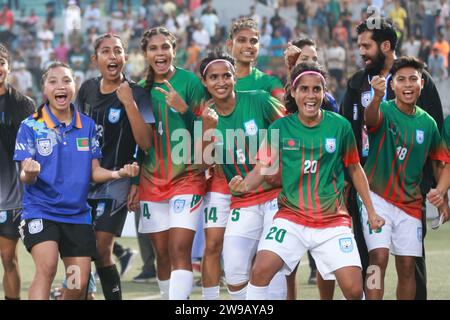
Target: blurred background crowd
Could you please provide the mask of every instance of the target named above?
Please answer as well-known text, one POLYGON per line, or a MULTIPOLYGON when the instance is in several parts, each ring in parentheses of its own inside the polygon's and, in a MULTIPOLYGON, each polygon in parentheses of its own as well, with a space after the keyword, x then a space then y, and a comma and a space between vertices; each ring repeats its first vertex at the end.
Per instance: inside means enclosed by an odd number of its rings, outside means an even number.
POLYGON ((140 37, 147 28, 162 24, 178 36, 176 65, 197 72, 198 63, 210 48, 225 47, 229 26, 233 19, 245 16, 253 17, 258 23, 260 30, 260 52, 257 64, 258 68, 285 81, 286 77, 283 54, 288 41, 306 37, 313 39, 317 44, 320 63, 326 67, 331 77, 328 87, 339 103, 344 93, 348 77, 363 65, 356 44, 355 26, 362 20, 376 13, 391 18, 397 27, 400 43, 396 53, 415 56, 426 62, 429 70, 436 82, 444 81, 449 75, 450 29, 449 0, 296 0, 207 0, 71 0, 67 1, 29 0, 3 0, 0 10, 0 41, 6 44, 12 52, 13 61, 10 82, 21 91, 40 102, 39 96, 41 71, 52 61, 56 59, 69 63, 75 72, 77 83, 81 84, 84 80, 97 75, 97 70, 90 60, 96 36, 106 32, 119 34, 128 46, 129 57, 126 71, 133 80, 142 79, 146 68, 145 61, 140 48, 140 37))

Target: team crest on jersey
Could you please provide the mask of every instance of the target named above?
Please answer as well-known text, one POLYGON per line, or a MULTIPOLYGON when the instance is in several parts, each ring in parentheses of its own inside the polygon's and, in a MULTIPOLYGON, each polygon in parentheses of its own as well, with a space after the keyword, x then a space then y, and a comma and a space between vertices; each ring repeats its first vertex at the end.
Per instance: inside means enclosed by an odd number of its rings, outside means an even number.
POLYGON ((7 219, 7 211, 0 211, 0 223, 5 223, 7 219))
POLYGON ((183 210, 185 206, 186 200, 182 199, 176 199, 174 202, 173 207, 174 213, 181 213, 183 210))
POLYGON ((40 138, 42 139, 37 139, 37 150, 39 154, 43 156, 47 156, 51 154, 52 152, 52 144, 50 139, 48 138, 40 138))
POLYGON ((340 250, 345 253, 348 253, 353 251, 353 243, 352 238, 346 237, 348 238, 343 238, 339 239, 339 242, 340 250))
POLYGON ((424 131, 422 130, 416 130, 416 140, 418 144, 422 144, 424 141, 424 131))
POLYGON ((30 234, 36 234, 42 231, 43 229, 43 223, 42 219, 34 219, 28 223, 28 230, 30 234))
POLYGON ((366 108, 370 103, 372 99, 370 91, 366 91, 361 94, 361 103, 364 108, 366 108))
POLYGON ((117 123, 120 119, 121 113, 121 109, 110 108, 108 118, 109 122, 114 124, 117 123))
POLYGON ((325 148, 328 153, 334 153, 336 149, 336 139, 334 138, 326 138, 325 148))
POLYGON ((254 119, 251 120, 244 123, 245 130, 247 135, 251 135, 249 136, 255 135, 257 134, 258 128, 256 123, 254 119))
POLYGON ((422 227, 418 227, 417 230, 417 240, 420 242, 422 242, 422 236, 423 232, 422 231, 422 227))
POLYGON ((104 214, 105 210, 105 203, 103 202, 98 202, 96 209, 96 218, 98 218, 102 216, 104 214))

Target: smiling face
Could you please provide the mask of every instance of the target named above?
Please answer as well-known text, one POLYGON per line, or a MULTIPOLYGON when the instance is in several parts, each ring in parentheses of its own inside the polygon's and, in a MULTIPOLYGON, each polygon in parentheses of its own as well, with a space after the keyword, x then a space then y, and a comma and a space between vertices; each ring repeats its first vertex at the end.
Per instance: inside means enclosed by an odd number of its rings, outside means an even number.
POLYGON ((316 75, 303 75, 298 81, 295 88, 291 88, 291 95, 295 100, 299 112, 300 118, 309 121, 313 121, 318 118, 320 112, 320 108, 322 104, 324 97, 324 85, 320 76, 316 75))
POLYGON ((214 100, 225 100, 232 96, 236 80, 233 72, 229 64, 224 62, 214 62, 207 68, 205 77, 202 80, 202 82, 214 100))
POLYGON ((7 78, 10 72, 10 67, 7 59, 1 56, 0 57, 0 87, 4 87, 7 81, 7 78))
POLYGON ((406 67, 398 70, 395 74, 391 83, 391 86, 394 92, 395 92, 397 105, 410 106, 410 107, 414 106, 417 100, 420 95, 423 85, 424 81, 419 71, 411 67, 406 67))
POLYGON ((162 78, 166 78, 166 77, 171 69, 176 52, 169 38, 162 34, 157 34, 152 36, 148 40, 147 45, 145 49, 145 55, 146 59, 150 66, 155 72, 155 79, 162 78))
POLYGON ((92 59, 97 65, 104 79, 111 81, 113 81, 121 78, 124 68, 126 60, 126 56, 121 40, 115 37, 106 38, 101 42, 94 55, 92 59))
POLYGON ((234 34, 232 39, 227 41, 227 45, 228 49, 237 62, 248 64, 254 62, 258 56, 259 48, 259 34, 256 30, 252 29, 242 29, 234 34))
POLYGON ((44 94, 48 100, 50 109, 55 113, 60 112, 64 112, 70 108, 70 104, 75 93, 75 84, 71 70, 65 67, 59 66, 50 69, 47 73, 43 86, 44 94))

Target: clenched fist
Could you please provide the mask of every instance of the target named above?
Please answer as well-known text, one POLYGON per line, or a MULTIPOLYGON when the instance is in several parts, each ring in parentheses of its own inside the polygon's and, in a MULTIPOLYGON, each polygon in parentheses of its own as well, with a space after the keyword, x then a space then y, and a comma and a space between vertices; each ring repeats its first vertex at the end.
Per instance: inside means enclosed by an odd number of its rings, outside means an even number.
POLYGON ((122 168, 118 171, 118 173, 121 178, 128 177, 136 177, 139 173, 139 167, 137 163, 135 162, 131 163, 133 164, 127 164, 122 168))
POLYGON ((386 88, 386 80, 384 77, 380 76, 374 76, 371 81, 371 85, 374 91, 374 97, 380 99, 381 99, 384 97, 386 88))
POLYGON ((129 85, 127 81, 123 81, 117 89, 116 92, 118 98, 123 105, 127 105, 133 102, 134 100, 133 93, 132 95, 132 90, 129 85))

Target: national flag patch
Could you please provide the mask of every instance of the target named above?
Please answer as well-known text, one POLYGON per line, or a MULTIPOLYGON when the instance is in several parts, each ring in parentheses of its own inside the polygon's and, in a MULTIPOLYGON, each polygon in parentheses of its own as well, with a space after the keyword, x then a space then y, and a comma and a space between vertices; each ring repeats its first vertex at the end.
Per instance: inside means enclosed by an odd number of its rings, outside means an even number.
POLYGON ((299 150, 300 148, 300 141, 296 139, 290 138, 284 138, 283 141, 283 150, 299 150))
POLYGON ((89 151, 89 139, 87 138, 77 138, 76 140, 77 146, 77 150, 80 151, 89 151))

